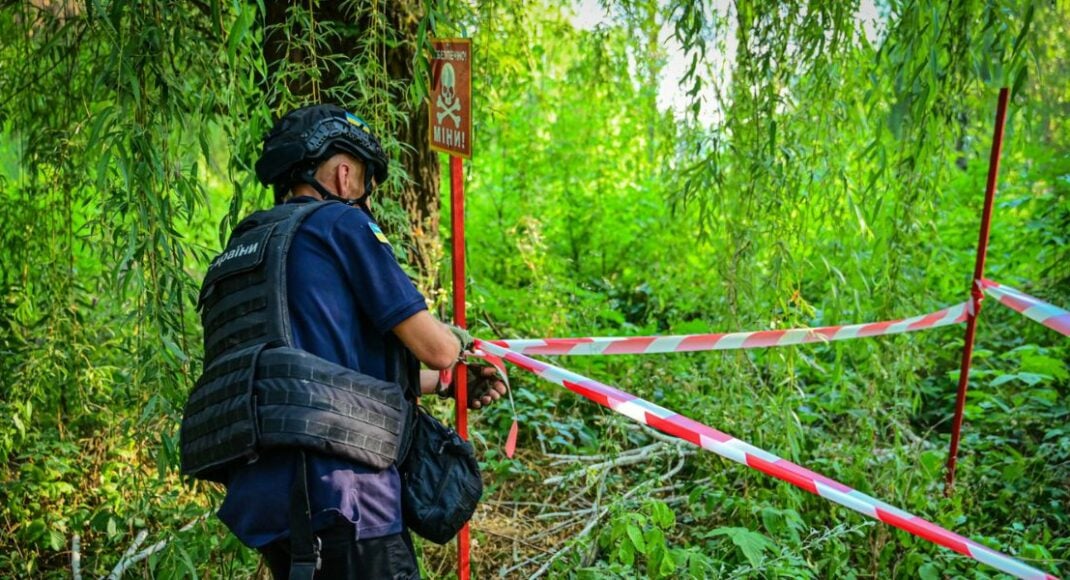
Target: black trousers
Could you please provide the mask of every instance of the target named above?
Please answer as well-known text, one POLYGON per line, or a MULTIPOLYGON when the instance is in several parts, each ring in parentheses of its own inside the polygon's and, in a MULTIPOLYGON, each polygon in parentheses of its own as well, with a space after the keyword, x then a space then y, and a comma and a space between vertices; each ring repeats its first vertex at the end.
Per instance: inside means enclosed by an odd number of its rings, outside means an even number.
MULTIPOLYGON (((393 535, 369 539, 355 540, 356 534, 352 523, 341 522, 315 534, 322 542, 321 555, 322 565, 315 575, 317 579, 331 580, 335 579, 400 580, 420 579, 420 575, 411 538, 408 531, 393 535)), ((289 580, 290 554, 290 539, 284 539, 259 549, 276 580, 289 580)))

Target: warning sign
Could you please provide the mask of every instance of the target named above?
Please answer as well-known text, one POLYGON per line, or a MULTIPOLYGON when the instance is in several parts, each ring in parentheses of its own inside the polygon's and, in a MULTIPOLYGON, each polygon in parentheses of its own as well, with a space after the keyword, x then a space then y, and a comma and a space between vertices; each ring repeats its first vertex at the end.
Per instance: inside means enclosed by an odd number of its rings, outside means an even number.
POLYGON ((431 41, 434 53, 431 62, 432 75, 429 131, 430 147, 435 150, 469 159, 471 155, 471 47, 470 39, 436 39, 431 41))

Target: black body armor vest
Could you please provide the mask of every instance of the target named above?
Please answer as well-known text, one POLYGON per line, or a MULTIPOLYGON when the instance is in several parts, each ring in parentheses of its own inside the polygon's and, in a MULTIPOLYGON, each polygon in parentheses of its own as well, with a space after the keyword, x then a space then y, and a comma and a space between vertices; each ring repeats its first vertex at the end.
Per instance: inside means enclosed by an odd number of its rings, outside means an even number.
POLYGON ((412 399, 419 394, 419 362, 391 333, 387 338, 391 361, 387 361, 388 377, 395 382, 379 380, 294 348, 287 295, 287 252, 300 225, 311 213, 335 201, 284 205, 250 215, 237 226, 223 252, 210 265, 199 298, 204 334, 205 368, 186 404, 180 432, 182 472, 201 479, 225 482, 227 468, 256 460, 261 450, 276 448, 306 449, 337 456, 382 469, 404 458, 414 417, 412 399))

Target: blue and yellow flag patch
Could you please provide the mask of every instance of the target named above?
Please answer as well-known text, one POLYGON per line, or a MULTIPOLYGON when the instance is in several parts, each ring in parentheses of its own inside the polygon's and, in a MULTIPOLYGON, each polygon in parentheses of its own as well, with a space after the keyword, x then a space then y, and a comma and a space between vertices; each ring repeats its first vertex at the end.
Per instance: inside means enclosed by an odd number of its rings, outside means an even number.
POLYGON ((370 133, 370 128, 366 122, 361 118, 351 113, 345 112, 346 118, 349 123, 358 127, 365 132, 370 133))
POLYGON ((379 242, 390 245, 389 241, 377 224, 373 223, 369 223, 369 226, 373 234, 379 242))

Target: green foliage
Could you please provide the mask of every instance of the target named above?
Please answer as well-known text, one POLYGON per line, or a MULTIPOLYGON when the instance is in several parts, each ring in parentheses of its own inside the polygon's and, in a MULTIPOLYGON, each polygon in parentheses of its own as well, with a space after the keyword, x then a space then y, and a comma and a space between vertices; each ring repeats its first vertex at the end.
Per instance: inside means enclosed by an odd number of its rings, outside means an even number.
MULTIPOLYGON (((989 276, 1066 305, 1066 135, 1057 116, 1043 112, 1068 94, 1049 83, 1066 76, 1065 49, 1053 34, 1067 14, 1029 3, 892 4, 876 34, 860 26, 850 3, 811 3, 804 9, 766 3, 738 3, 726 14, 684 2, 653 11, 644 2, 612 4, 620 25, 575 32, 551 15, 491 12, 478 21, 480 64, 489 93, 468 183, 470 292, 481 336, 577 336, 707 332, 847 323, 909 315, 965 299, 974 255, 997 86, 1009 84, 1014 94, 989 257, 989 276), (648 41, 650 29, 665 23, 692 53, 694 106, 685 117, 652 116, 645 69, 658 66, 648 41), (580 50, 547 50, 548 41, 502 43, 516 30, 525 40, 535 33, 563 35, 555 42, 580 50), (739 48, 727 64, 710 55, 726 54, 729 39, 739 48), (698 98, 711 82, 719 84, 713 103, 698 98), (517 84, 518 63, 527 63, 527 85, 517 84), (702 108, 721 110, 706 127, 702 108)), ((955 328, 891 339, 742 353, 560 359, 562 364, 726 431, 990 545, 1029 558, 1039 544, 1048 549, 1034 564, 1055 570, 1066 557, 1065 437, 1066 349, 1059 336, 986 301, 970 395, 957 494, 943 500, 942 480, 962 330, 955 328)), ((983 568, 885 526, 869 526, 820 500, 718 460, 695 456, 679 478, 700 480, 668 550, 698 551, 696 575, 970 575, 983 568)), ((612 455, 645 444, 611 426, 603 410, 520 376, 521 445, 551 453, 612 455)), ((603 520, 596 550, 575 539, 549 570, 619 577, 655 575, 629 531, 648 529, 639 504, 624 500, 623 513, 603 520)), ((608 495, 619 501, 660 469, 587 473, 580 495, 595 506, 608 495)), ((500 488, 506 497, 540 483, 531 475, 500 488)), ((491 410, 486 432, 504 434, 507 413, 491 410)), ((524 477, 496 460, 496 473, 524 477)), ((564 501, 557 490, 544 491, 547 503, 564 501)))
MULTIPOLYGON (((646 504, 641 511, 628 511, 617 514, 611 519, 608 528, 599 541, 600 546, 608 551, 609 558, 627 567, 638 567, 638 561, 645 562, 646 576, 653 578, 673 577, 677 574, 678 562, 667 544, 666 533, 671 532, 675 524, 675 519, 670 508, 662 502, 653 501, 646 504)), ((679 563, 685 562, 687 558, 680 558, 679 563)))
MULTIPOLYGON (((178 477, 177 426, 179 411, 200 367, 200 330, 194 303, 203 269, 237 218, 269 199, 250 171, 273 113, 269 101, 285 108, 299 103, 286 81, 305 72, 337 67, 347 84, 321 95, 356 105, 391 138, 401 121, 391 91, 404 92, 403 81, 389 79, 379 56, 392 37, 381 14, 357 5, 351 17, 378 16, 379 34, 359 34, 363 44, 348 54, 359 66, 355 70, 327 51, 270 69, 263 56, 265 9, 263 3, 211 2, 173 3, 146 1, 5 3, 0 12, 0 87, 9 98, 0 103, 0 230, 0 460, 5 466, 0 501, 7 507, 0 549, 0 570, 35 576, 56 574, 67 565, 72 537, 81 535, 84 571, 102 575, 115 566, 140 530, 166 547, 138 564, 157 574, 192 573, 209 562, 247 569, 255 559, 229 539, 220 553, 218 522, 187 543, 176 529, 209 511, 217 493, 183 484, 178 477), (125 455, 112 459, 108 453, 121 448, 125 455)), ((388 194, 407 178, 400 170, 385 185, 381 214, 402 222, 404 213, 388 194)), ((359 36, 346 21, 318 27, 319 39, 332 37, 334 28, 359 36)), ((310 14, 297 6, 288 22, 295 31, 310 23, 310 14)), ((396 137, 383 140, 395 157, 404 147, 396 137)), ((299 35, 287 46, 296 52, 310 48, 299 35)))
MULTIPOLYGON (((210 516, 220 491, 177 476, 177 418, 200 364, 200 334, 193 297, 207 262, 237 218, 270 199, 251 174, 260 138, 277 112, 316 99, 344 100, 378 128, 393 158, 413 153, 404 136, 428 88, 419 73, 411 84, 397 66, 423 71, 429 35, 474 37, 475 155, 466 168, 470 318, 477 337, 574 336, 712 332, 825 325, 908 316, 966 299, 973 262, 997 86, 1014 88, 986 272, 989 276, 1061 305, 1070 305, 1070 81, 1066 7, 1027 0, 885 3, 875 31, 859 22, 857 2, 736 2, 723 11, 704 3, 634 0, 606 3, 612 19, 590 30, 576 30, 563 7, 550 3, 403 3, 396 20, 378 3, 296 3, 286 6, 285 26, 268 27, 264 3, 122 1, 5 3, 0 12, 0 181, 0 576, 67 577, 77 534, 84 575, 107 575, 144 531, 138 552, 162 544, 131 568, 143 576, 251 576, 258 560, 210 516), (657 82, 669 67, 670 37, 684 48, 690 106, 680 114, 659 106, 657 82), (261 45, 280 34, 286 59, 267 62, 261 45)), ((561 359, 562 363, 762 447, 1056 574, 1070 561, 1070 367, 1066 339, 988 300, 980 320, 956 493, 943 498, 943 471, 962 340, 960 327, 885 339, 743 352, 561 359)), ((514 416, 504 404, 472 418, 487 477, 487 500, 474 525, 476 573, 591 577, 986 577, 992 570, 715 456, 672 447, 585 400, 514 371, 520 452, 510 460, 499 450, 514 416), (655 450, 641 462, 612 464, 647 445, 655 450)), ((396 163, 376 211, 398 236, 400 257, 417 251, 401 194, 412 177, 396 163)), ((428 577, 449 577, 453 555, 424 543, 420 548, 428 577)))

